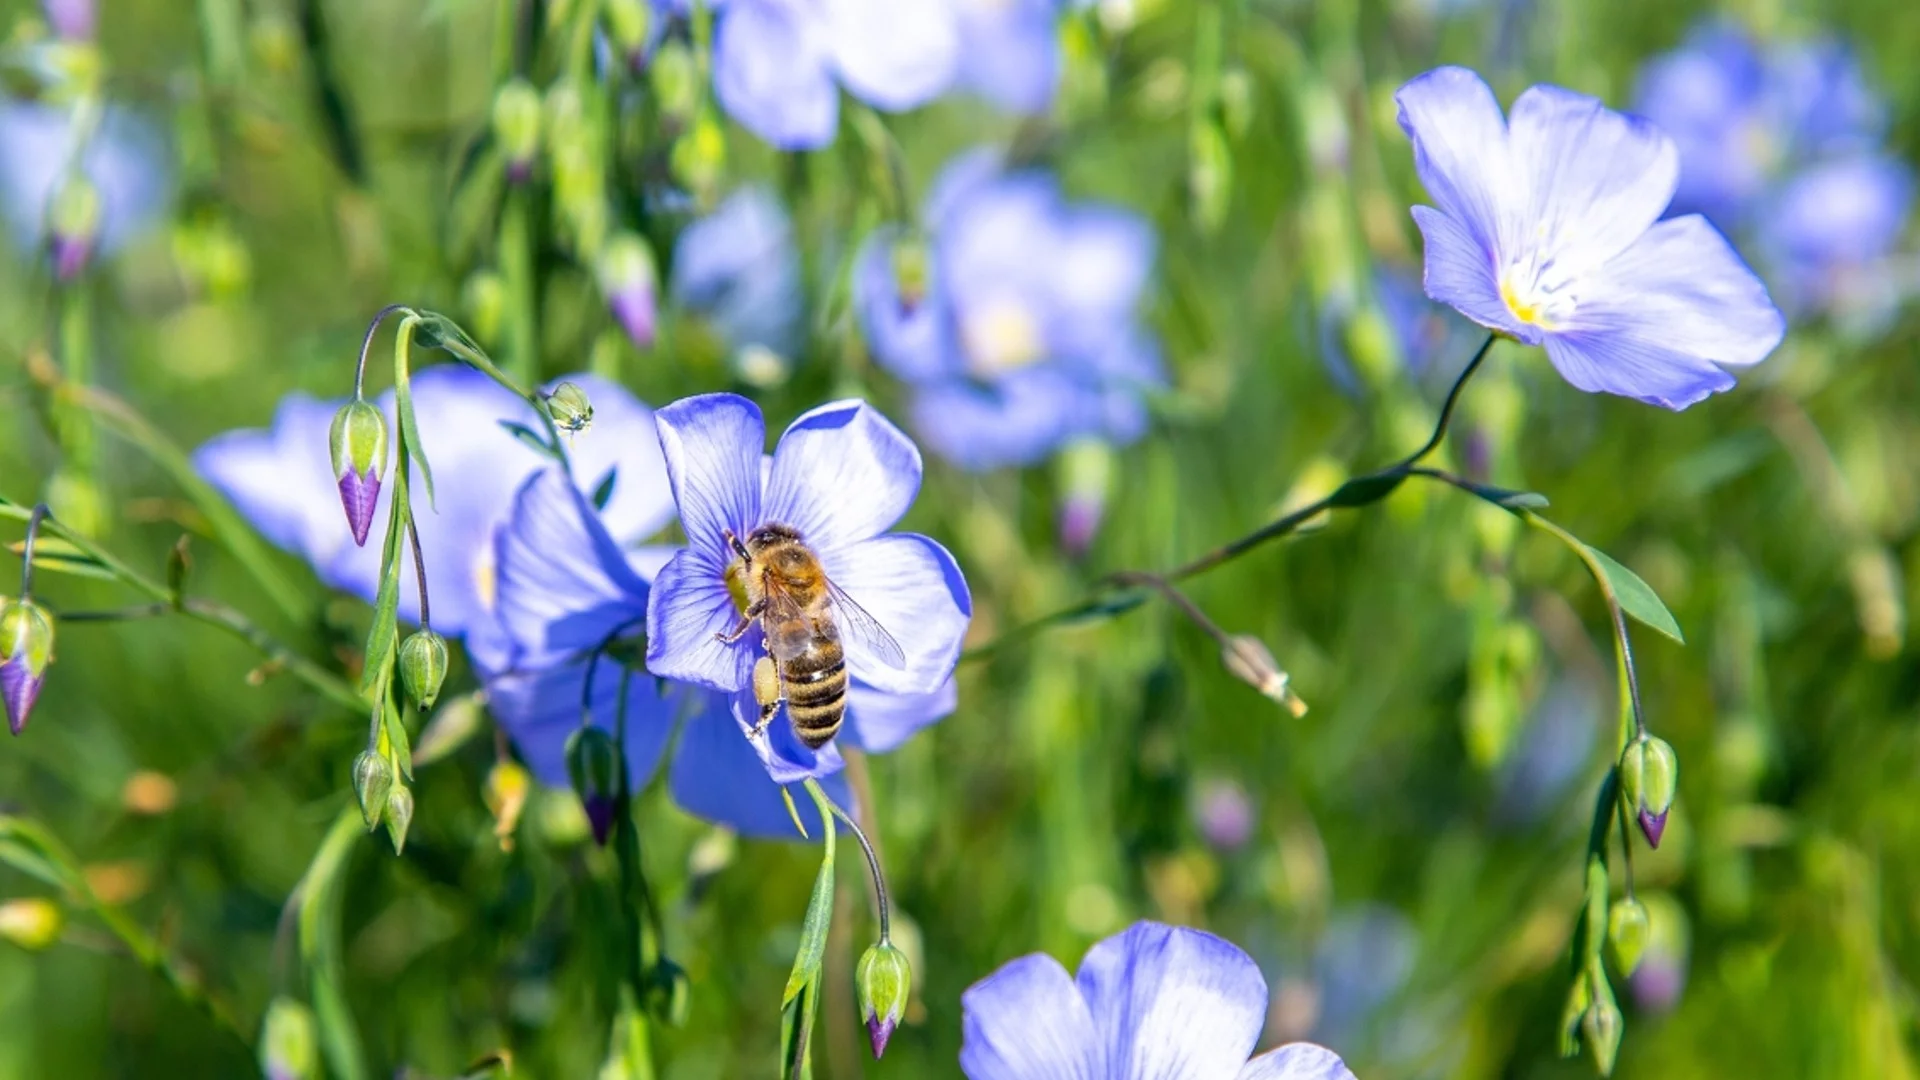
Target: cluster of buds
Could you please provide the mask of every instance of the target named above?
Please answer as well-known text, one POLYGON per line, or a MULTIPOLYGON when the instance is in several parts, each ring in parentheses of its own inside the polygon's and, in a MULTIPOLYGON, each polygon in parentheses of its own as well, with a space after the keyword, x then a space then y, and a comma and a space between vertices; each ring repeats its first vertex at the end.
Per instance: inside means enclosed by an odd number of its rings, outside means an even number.
POLYGON ((52 660, 54 636, 52 620, 45 609, 30 599, 24 597, 16 600, 0 600, 0 691, 11 732, 17 736, 24 730, 44 682, 45 673, 52 660))
POLYGON ((377 407, 357 396, 336 414, 331 427, 330 442, 332 468, 349 525, 357 545, 365 545, 376 509, 388 458, 389 438, 385 417, 377 407))
POLYGON ((1642 734, 1627 746, 1619 763, 1619 794, 1628 813, 1632 814, 1650 846, 1657 849, 1665 830, 1670 809, 1676 796, 1678 764, 1674 750, 1665 740, 1642 734))
POLYGON ((884 939, 863 953, 856 969, 856 991, 861 1014, 869 1033, 875 1059, 881 1058, 889 1040, 904 1016, 911 992, 911 967, 905 954, 884 939))

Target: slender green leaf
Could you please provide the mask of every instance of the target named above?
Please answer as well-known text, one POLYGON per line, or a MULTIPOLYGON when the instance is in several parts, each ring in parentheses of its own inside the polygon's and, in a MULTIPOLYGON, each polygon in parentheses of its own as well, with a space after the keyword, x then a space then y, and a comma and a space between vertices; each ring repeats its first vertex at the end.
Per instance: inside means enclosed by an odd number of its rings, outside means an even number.
POLYGON ((1383 475, 1370 475, 1347 481, 1328 498, 1327 505, 1331 507, 1351 508, 1367 505, 1384 498, 1395 490, 1405 479, 1405 473, 1391 473, 1383 475))
POLYGON ((497 422, 503 428, 528 447, 547 457, 553 456, 554 450, 545 437, 522 424, 505 420, 497 422))
MULTIPOLYGON (((834 840, 836 829, 823 827, 823 859, 803 922, 801 937, 794 964, 783 995, 783 1001, 791 1001, 809 984, 819 979, 832 913, 832 896, 834 880, 834 840)), ((826 810, 822 810, 823 818, 829 821, 826 810)))
POLYGON ((401 711, 394 703, 393 696, 388 694, 384 706, 384 723, 394 751, 393 757, 399 764, 401 773, 408 782, 414 780, 412 751, 410 740, 401 711))
POLYGON ((1678 623, 1652 588, 1634 572, 1591 545, 1584 545, 1593 558, 1593 562, 1605 572, 1609 584, 1624 612, 1632 618, 1682 644, 1685 640, 1678 623))
MULTIPOLYGON (((410 387, 410 360, 413 331, 418 321, 414 316, 408 316, 401 324, 396 335, 394 356, 396 405, 402 441, 399 467, 404 469, 409 455, 419 464, 421 480, 425 488, 430 507, 434 506, 434 488, 432 474, 420 437, 410 387)), ((396 484, 395 498, 398 498, 400 485, 396 484)))
MULTIPOLYGON (((113 569, 95 559, 74 545, 57 537, 43 535, 37 539, 34 552, 34 567, 57 573, 102 580, 117 581, 120 577, 113 569)), ((8 550, 17 556, 24 553, 24 541, 18 541, 8 545, 8 550)))
POLYGON ((397 614, 402 548, 409 522, 406 475, 408 456, 404 448, 399 456, 387 533, 383 546, 381 579, 374 606, 374 615, 366 647, 360 689, 369 694, 378 688, 383 696, 397 651, 397 614))
POLYGON ((618 469, 609 469, 607 474, 594 489, 591 499, 592 503, 596 510, 604 511, 613 496, 618 475, 618 469))
POLYGON ((69 888, 71 879, 41 853, 26 845, 10 839, 0 840, 0 863, 4 863, 49 885, 63 890, 69 888))

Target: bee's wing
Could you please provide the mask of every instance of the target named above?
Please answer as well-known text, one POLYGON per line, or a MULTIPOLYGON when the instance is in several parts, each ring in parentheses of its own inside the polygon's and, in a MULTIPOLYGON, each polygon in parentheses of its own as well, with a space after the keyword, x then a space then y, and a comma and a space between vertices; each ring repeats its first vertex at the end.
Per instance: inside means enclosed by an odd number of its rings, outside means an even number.
POLYGON ((826 585, 839 626, 891 668, 906 669, 905 654, 897 640, 871 615, 828 578, 826 585))

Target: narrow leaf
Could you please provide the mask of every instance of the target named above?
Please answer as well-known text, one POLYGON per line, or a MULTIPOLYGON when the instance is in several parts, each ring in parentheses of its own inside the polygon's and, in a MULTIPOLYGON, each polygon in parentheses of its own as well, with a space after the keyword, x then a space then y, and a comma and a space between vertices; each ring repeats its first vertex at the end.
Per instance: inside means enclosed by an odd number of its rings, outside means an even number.
POLYGON ((1595 564, 1603 569, 1623 611, 1632 618, 1682 644, 1686 642, 1676 620, 1651 587, 1634 572, 1591 545, 1585 545, 1595 564))
MULTIPOLYGON (((395 382, 396 404, 401 432, 401 468, 405 468, 406 457, 410 454, 420 466, 420 475, 431 507, 435 507, 433 479, 420 437, 410 389, 410 354, 413 331, 418 321, 410 315, 399 327, 395 343, 395 382)), ((400 492, 396 486, 396 498, 400 492)))
POLYGON ((546 457, 552 457, 555 451, 545 438, 525 425, 516 422, 502 420, 497 423, 521 442, 546 457))
MULTIPOLYGON (((116 581, 119 577, 113 570, 65 540, 43 534, 37 539, 34 552, 34 564, 36 568, 58 573, 101 580, 116 581)), ((18 541, 8 545, 8 550, 17 556, 24 553, 24 541, 18 541)))
POLYGON ((1364 506, 1383 499, 1398 487, 1406 479, 1403 473, 1391 473, 1386 475, 1366 476, 1346 482, 1329 497, 1327 506, 1346 508, 1364 506))

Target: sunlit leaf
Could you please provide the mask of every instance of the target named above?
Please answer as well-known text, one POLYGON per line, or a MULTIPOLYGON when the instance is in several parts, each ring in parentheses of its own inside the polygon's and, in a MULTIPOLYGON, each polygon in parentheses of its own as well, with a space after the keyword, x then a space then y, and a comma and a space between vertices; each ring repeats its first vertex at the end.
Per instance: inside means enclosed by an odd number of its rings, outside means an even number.
POLYGON ((1675 619, 1651 587, 1634 572, 1591 545, 1585 545, 1597 565, 1603 569, 1622 610, 1632 618, 1682 644, 1686 641, 1675 619))

